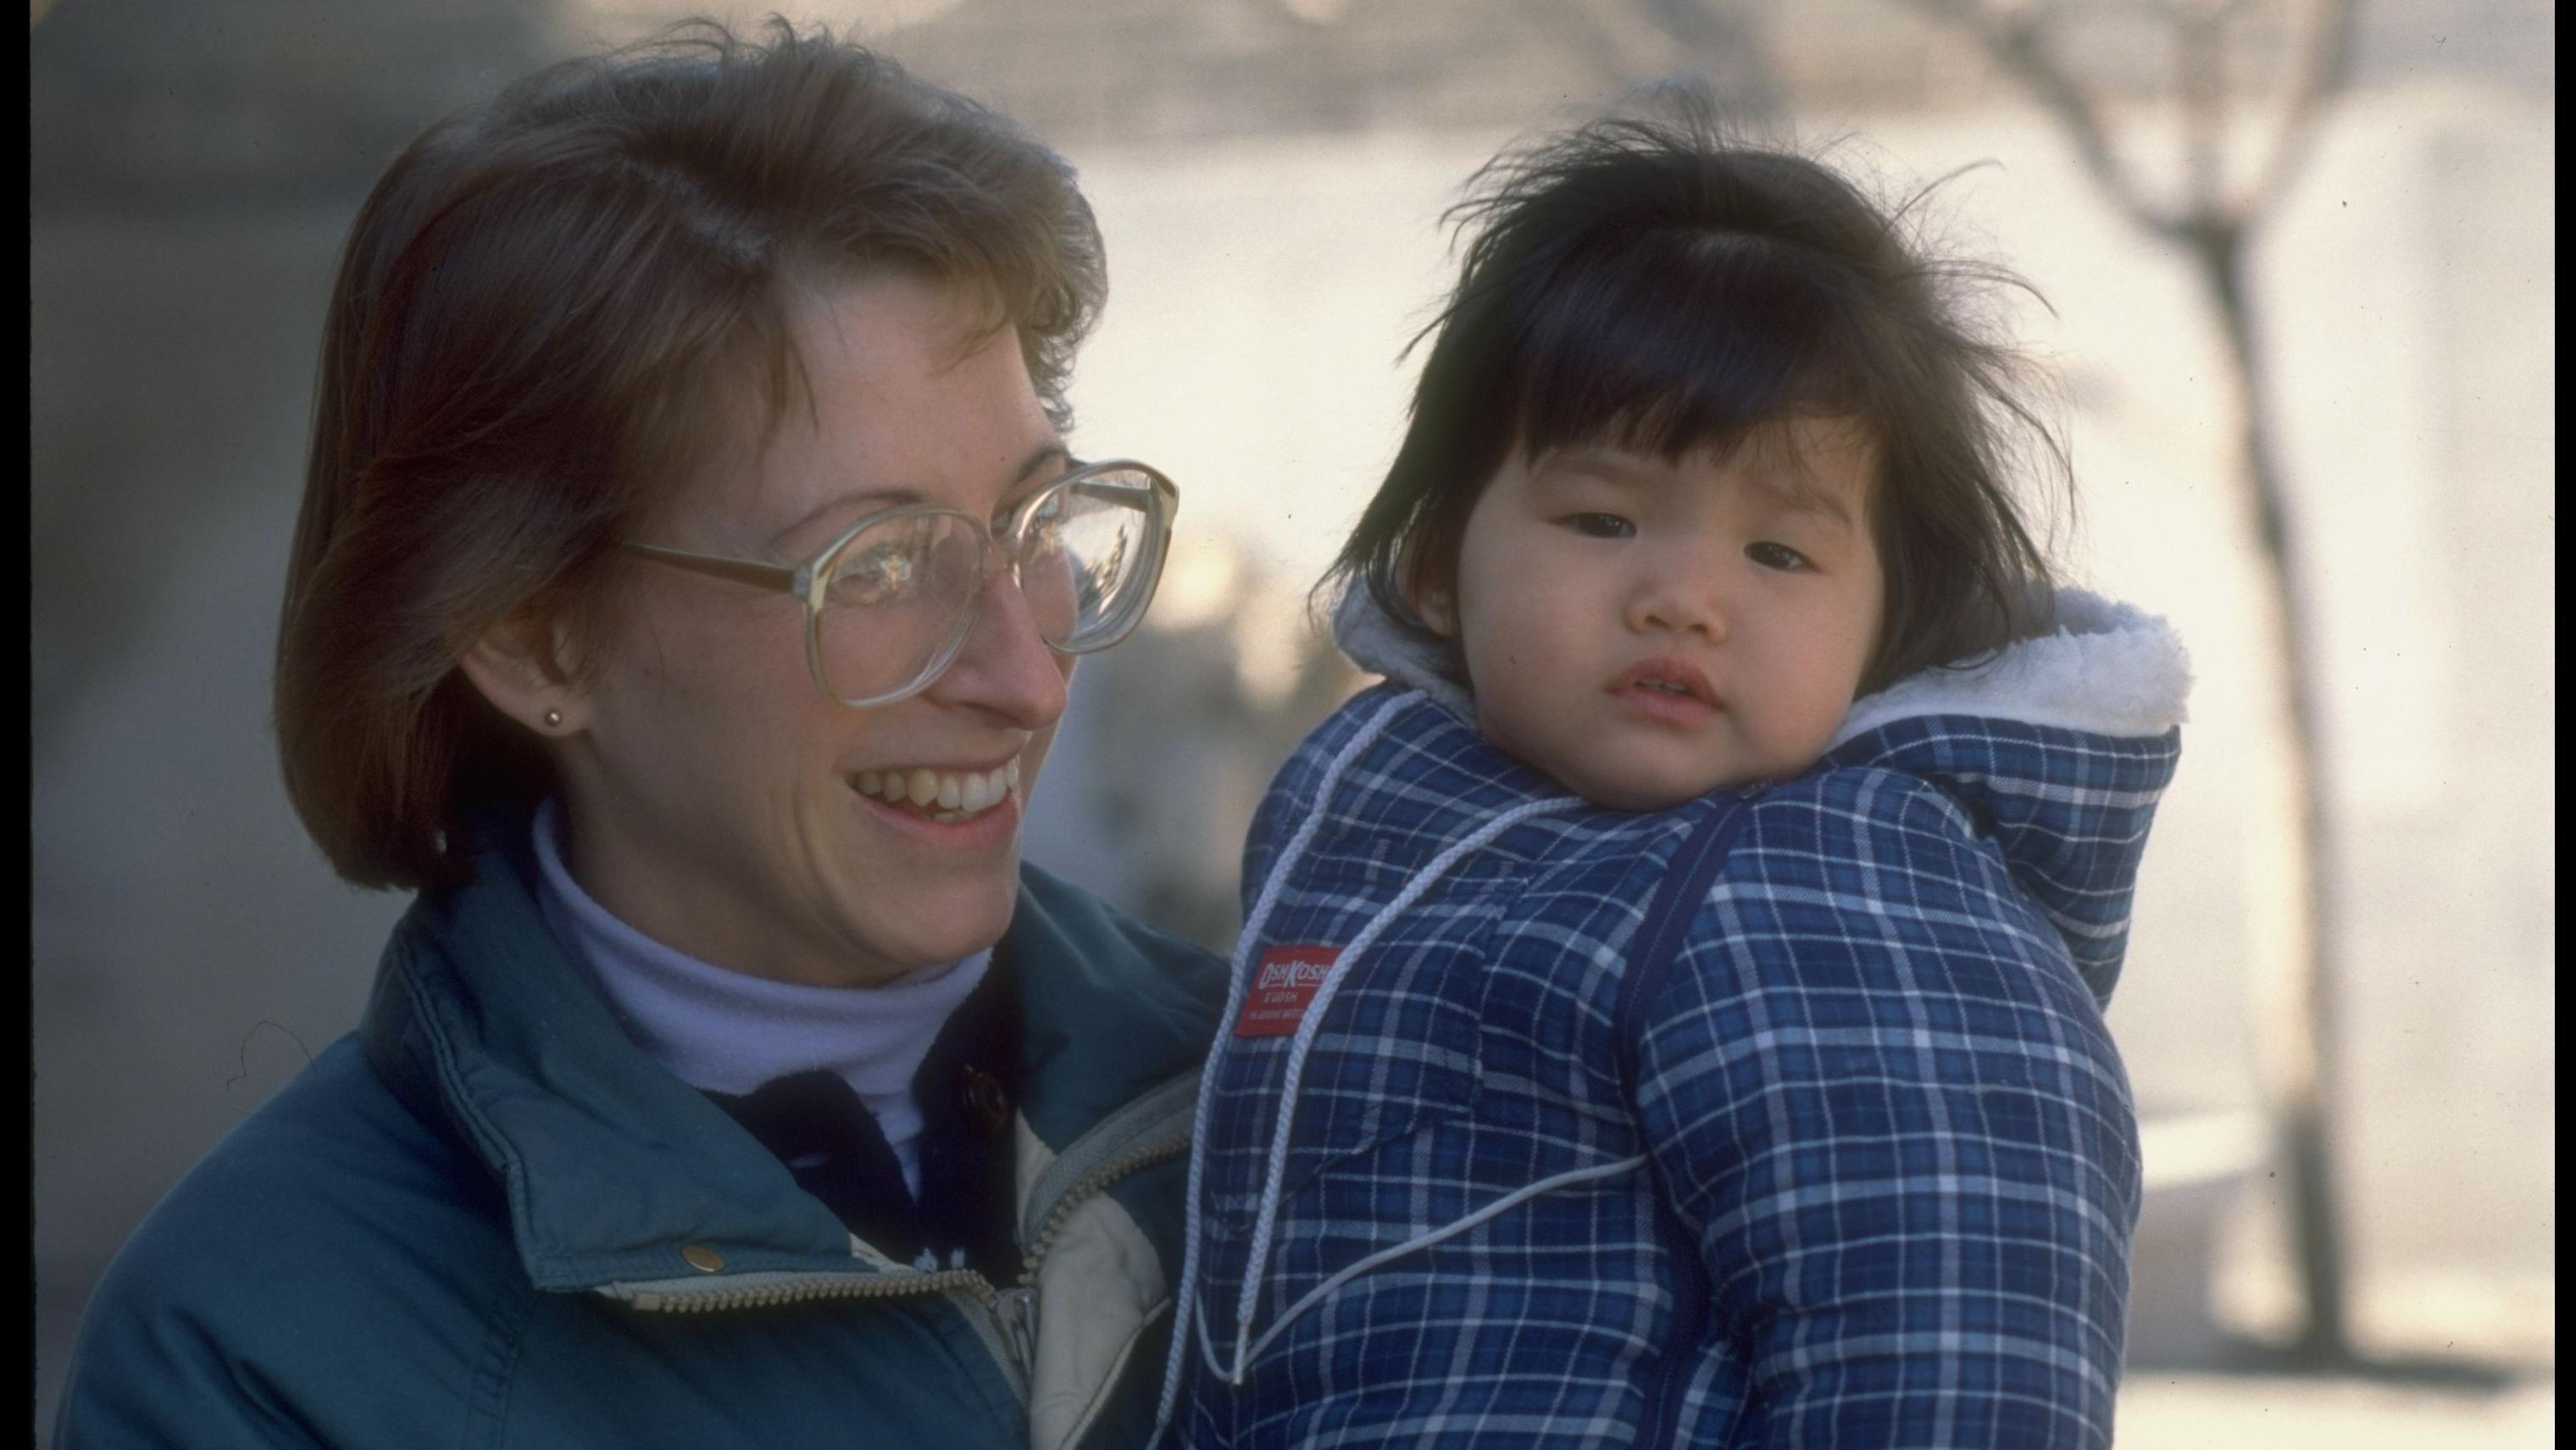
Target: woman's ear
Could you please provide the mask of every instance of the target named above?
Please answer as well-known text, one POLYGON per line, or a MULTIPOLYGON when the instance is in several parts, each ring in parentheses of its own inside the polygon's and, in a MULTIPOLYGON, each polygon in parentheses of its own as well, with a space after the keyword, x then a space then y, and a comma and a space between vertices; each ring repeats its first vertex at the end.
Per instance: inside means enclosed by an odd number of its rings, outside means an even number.
POLYGON ((544 738, 575 734, 586 725, 587 702, 572 676, 569 631, 560 623, 522 612, 493 625, 468 651, 458 665, 470 682, 496 709, 544 738))

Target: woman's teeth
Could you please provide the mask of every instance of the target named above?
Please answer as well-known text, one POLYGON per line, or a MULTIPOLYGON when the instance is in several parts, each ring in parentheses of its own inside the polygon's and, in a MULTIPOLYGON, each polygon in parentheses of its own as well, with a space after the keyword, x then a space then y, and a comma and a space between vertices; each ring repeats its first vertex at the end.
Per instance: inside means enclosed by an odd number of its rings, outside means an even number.
POLYGON ((861 772, 856 781, 860 793, 896 805, 908 805, 939 822, 965 820, 995 805, 1017 788, 1020 776, 1019 762, 1015 760, 991 772, 963 774, 920 769, 861 772))

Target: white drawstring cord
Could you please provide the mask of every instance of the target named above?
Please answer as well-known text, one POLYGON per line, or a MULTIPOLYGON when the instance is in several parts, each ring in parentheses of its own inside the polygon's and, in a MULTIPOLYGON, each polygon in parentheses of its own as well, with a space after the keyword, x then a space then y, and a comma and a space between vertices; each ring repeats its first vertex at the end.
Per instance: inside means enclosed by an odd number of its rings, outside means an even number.
POLYGON ((1304 1064, 1330 1000, 1352 965, 1377 937, 1462 858, 1532 816, 1576 808, 1582 802, 1571 796, 1524 803, 1504 812, 1449 847, 1420 871, 1399 895, 1379 910, 1343 949, 1306 1005, 1286 1062, 1267 1175, 1247 1259, 1236 1315, 1237 1344, 1230 1373, 1211 1362, 1209 1368, 1228 1384, 1239 1384, 1243 1377, 1259 1289, 1283 1189, 1289 1143, 1304 1064))
MULTIPOLYGON (((1376 1251, 1336 1272, 1299 1298, 1247 1350, 1238 1354, 1238 1365, 1255 1360, 1280 1333, 1329 1294, 1355 1278, 1393 1260, 1465 1232, 1527 1200, 1574 1184, 1619 1175, 1643 1167, 1649 1159, 1641 1154, 1620 1160, 1558 1173, 1511 1192, 1457 1220, 1386 1249, 1376 1251)), ((1206 1346, 1203 1320, 1200 1343, 1206 1346)), ((1213 1363, 1212 1349, 1206 1356, 1213 1363)))
POLYGON ((1385 702, 1331 758, 1318 785, 1315 804, 1280 853, 1238 939, 1232 958, 1229 994, 1197 1093, 1185 1190, 1184 1257, 1176 1293, 1172 1340, 1154 1428, 1147 1445, 1160 1444, 1176 1404, 1195 1306, 1200 1230, 1200 1203, 1207 1127, 1224 1047, 1251 985, 1250 955, 1289 876, 1289 870, 1324 821, 1332 793, 1350 764, 1382 731, 1393 715, 1417 698, 1408 691, 1385 702))

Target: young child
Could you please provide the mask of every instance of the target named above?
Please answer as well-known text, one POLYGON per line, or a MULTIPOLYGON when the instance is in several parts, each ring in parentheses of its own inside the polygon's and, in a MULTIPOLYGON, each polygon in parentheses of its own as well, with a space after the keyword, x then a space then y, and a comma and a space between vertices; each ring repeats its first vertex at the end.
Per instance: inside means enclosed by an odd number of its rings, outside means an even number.
POLYGON ((2133 1107, 2101 1010, 2121 963, 2131 891, 2152 809, 2175 764, 2188 667, 2162 623, 2051 585, 2005 481, 2014 368, 1961 320, 1960 284, 1992 277, 1927 260, 1855 188, 1807 159, 1730 144, 1691 106, 1597 123, 1488 168, 1460 283, 1437 325, 1402 449, 1342 555, 1337 634, 1352 659, 1388 677, 1320 726, 1276 777, 1245 850, 1246 925, 1225 1023, 1204 1078, 1164 1416, 1186 1446, 2083 1446, 2109 1443, 2139 1177, 2133 1107))

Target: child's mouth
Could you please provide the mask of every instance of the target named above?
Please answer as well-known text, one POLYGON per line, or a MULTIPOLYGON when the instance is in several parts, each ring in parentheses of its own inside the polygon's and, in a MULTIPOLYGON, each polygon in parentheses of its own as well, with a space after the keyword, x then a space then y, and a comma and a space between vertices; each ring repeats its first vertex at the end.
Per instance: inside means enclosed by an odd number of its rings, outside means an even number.
POLYGON ((1706 720, 1717 712, 1714 704, 1689 691, 1640 684, 1612 691, 1613 697, 1629 711, 1659 724, 1677 726, 1694 726, 1706 720))
POLYGON ((1703 672, 1686 660, 1667 657, 1642 661, 1623 672, 1609 683, 1609 693, 1619 696, 1638 694, 1651 701, 1693 704, 1703 708, 1715 708, 1718 704, 1713 687, 1703 672))

